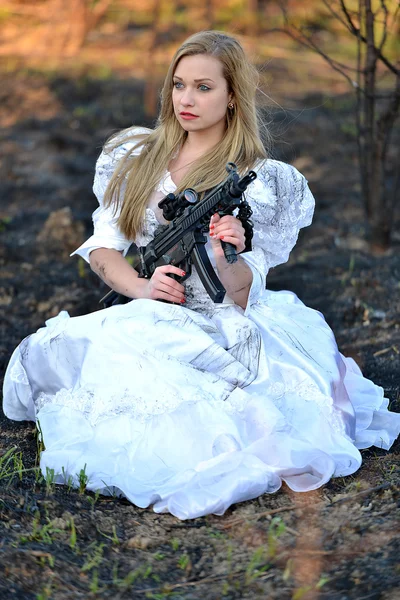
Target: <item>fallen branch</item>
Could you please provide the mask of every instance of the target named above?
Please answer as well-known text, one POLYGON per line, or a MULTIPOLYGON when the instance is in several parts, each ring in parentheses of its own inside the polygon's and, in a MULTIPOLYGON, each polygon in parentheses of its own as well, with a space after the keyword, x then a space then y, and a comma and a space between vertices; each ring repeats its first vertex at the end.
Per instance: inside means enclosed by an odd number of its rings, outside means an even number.
POLYGON ((389 489, 394 485, 392 483, 386 482, 386 483, 364 490, 355 494, 350 495, 336 500, 330 503, 328 507, 341 503, 345 502, 350 501, 357 498, 367 496, 371 494, 382 490, 389 489))
POLYGON ((258 520, 259 518, 266 517, 277 514, 283 512, 294 510, 300 507, 296 505, 285 506, 260 513, 256 515, 248 517, 241 517, 231 521, 222 526, 222 529, 229 529, 232 527, 245 521, 249 521, 258 520))
MULTIPOLYGON (((177 589, 189 586, 195 586, 216 581, 229 579, 229 575, 223 574, 217 575, 191 581, 174 584, 167 584, 161 587, 148 588, 139 590, 130 590, 136 594, 142 593, 140 594, 159 593, 168 593, 176 589, 177 589)), ((241 574, 245 574, 247 571, 247 569, 241 569, 230 574, 231 578, 235 577, 241 574)), ((275 576, 275 573, 268 573, 264 575, 257 578, 259 579, 266 580, 271 578, 275 576)), ((121 600, 123 593, 115 597, 115 600, 121 600)))

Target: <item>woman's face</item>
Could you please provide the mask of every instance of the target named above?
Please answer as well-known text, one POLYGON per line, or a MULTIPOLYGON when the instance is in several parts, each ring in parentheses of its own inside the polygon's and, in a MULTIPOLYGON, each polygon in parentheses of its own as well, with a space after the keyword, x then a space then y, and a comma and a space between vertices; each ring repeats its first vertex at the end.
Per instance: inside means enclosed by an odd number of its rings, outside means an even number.
POLYGON ((172 96, 175 115, 182 127, 189 132, 215 132, 219 130, 222 135, 226 125, 226 118, 227 106, 231 96, 229 92, 227 82, 224 77, 222 64, 218 59, 207 55, 184 56, 179 62, 173 77, 174 86, 172 96))

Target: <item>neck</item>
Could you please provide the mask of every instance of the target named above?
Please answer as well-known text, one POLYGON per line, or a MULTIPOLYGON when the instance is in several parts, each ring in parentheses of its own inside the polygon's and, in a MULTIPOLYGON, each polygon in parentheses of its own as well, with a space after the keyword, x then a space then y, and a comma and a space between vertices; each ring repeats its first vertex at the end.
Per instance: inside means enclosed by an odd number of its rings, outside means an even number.
POLYGON ((208 130, 197 132, 188 132, 187 138, 185 142, 185 146, 188 151, 193 151, 197 153, 204 154, 208 152, 212 148, 218 144, 222 140, 225 130, 226 129, 222 129, 217 131, 213 130, 208 130))

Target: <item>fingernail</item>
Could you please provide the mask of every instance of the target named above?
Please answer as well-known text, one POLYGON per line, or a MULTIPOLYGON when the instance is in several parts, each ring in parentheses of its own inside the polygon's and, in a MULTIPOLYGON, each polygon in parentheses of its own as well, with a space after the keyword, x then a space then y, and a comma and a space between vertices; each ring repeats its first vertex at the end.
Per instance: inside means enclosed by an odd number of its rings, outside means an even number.
POLYGON ((186 300, 185 299, 181 299, 180 302, 180 303, 184 304, 182 303, 185 303, 186 300))
POLYGON ((224 236, 219 236, 222 241, 224 238, 224 236))
POLYGON ((187 272, 183 271, 181 273, 182 276, 186 275, 186 273, 187 272))

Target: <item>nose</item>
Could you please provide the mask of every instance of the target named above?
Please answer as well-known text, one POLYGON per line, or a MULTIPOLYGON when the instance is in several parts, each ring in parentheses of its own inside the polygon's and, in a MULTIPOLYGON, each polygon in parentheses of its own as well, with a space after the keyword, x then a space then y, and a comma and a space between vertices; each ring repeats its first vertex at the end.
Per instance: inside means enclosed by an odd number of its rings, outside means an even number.
POLYGON ((181 97, 181 105, 185 107, 189 106, 193 106, 194 104, 193 91, 188 88, 186 88, 181 97))

